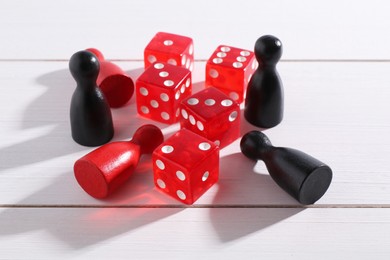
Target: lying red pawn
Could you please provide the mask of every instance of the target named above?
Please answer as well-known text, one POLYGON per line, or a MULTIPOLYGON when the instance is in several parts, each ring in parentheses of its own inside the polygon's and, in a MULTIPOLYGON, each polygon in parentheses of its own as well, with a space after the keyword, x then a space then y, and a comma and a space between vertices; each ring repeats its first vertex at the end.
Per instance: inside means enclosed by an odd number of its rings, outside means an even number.
POLYGON ((97 80, 97 84, 104 94, 108 102, 110 107, 115 108, 120 107, 124 105, 129 101, 132 96, 134 92, 134 83, 132 79, 119 67, 113 63, 106 61, 102 53, 98 50, 94 48, 90 48, 86 50, 91 52, 98 58, 100 65, 100 71, 97 80))
POLYGON ((124 183, 132 173, 136 167, 142 154, 149 154, 153 152, 155 148, 163 142, 163 135, 160 129, 153 125, 144 125, 137 129, 130 141, 121 141, 108 143, 92 151, 75 162, 74 167, 75 178, 81 187, 91 196, 97 198, 104 198, 108 196, 124 183))

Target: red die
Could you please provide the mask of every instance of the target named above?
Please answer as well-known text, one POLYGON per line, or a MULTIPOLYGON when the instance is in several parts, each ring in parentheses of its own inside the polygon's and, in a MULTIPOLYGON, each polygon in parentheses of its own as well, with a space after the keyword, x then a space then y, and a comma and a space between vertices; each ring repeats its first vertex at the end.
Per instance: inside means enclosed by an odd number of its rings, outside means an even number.
POLYGON ((253 52, 233 47, 221 45, 214 52, 207 62, 206 67, 206 87, 215 87, 223 91, 233 99, 240 103, 244 100, 245 91, 249 81, 258 66, 253 52))
POLYGON ((180 113, 179 108, 180 102, 187 97, 191 95, 192 91, 191 76, 191 72, 187 69, 164 63, 156 63, 152 66, 148 67, 142 75, 136 80, 136 89, 137 109, 139 114, 148 118, 165 123, 171 124, 177 121, 180 113))
POLYGON ((156 187, 171 196, 187 204, 192 204, 214 184, 218 181, 219 171, 219 148, 212 142, 186 129, 182 129, 167 140, 154 150, 152 158, 153 162, 154 180, 156 187))
POLYGON ((192 71, 194 62, 194 49, 193 40, 188 37, 169 33, 159 32, 153 38, 146 47, 144 51, 144 58, 145 68, 149 67, 149 66, 155 62, 164 62, 186 68, 192 71))
POLYGON ((239 104, 229 98, 226 94, 215 88, 207 88, 197 93, 182 101, 180 106, 181 112, 180 123, 182 128, 186 128, 208 139, 223 148, 238 138, 240 134, 240 109, 239 104))

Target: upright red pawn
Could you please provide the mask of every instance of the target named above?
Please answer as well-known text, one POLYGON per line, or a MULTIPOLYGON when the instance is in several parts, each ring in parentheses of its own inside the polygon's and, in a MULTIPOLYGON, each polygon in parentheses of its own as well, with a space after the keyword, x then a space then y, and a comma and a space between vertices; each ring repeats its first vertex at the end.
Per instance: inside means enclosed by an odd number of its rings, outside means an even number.
POLYGON ((121 68, 114 64, 110 62, 106 61, 102 53, 98 49, 90 48, 86 51, 92 52, 98 59, 100 63, 100 72, 98 76, 97 83, 99 87, 102 91, 108 101, 110 107, 115 108, 120 107, 124 105, 129 101, 132 96, 134 92, 134 82, 121 68))
POLYGON ((112 142, 100 147, 84 156, 75 162, 74 167, 75 178, 81 187, 91 196, 97 198, 104 198, 108 196, 124 183, 132 173, 136 167, 142 154, 150 154, 158 146, 163 142, 163 135, 160 129, 153 125, 145 125, 138 128, 130 141, 112 142))

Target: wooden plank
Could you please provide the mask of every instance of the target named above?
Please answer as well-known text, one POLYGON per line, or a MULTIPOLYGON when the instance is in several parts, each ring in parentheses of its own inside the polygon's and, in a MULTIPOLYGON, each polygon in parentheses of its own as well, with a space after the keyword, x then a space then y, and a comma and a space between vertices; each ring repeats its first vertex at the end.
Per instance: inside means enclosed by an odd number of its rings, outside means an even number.
POLYGON ((390 238, 388 233, 390 229, 390 209, 242 209, 217 208, 205 209, 159 209, 151 208, 129 209, 65 209, 61 208, 47 209, 17 209, 13 208, 0 210, 0 257, 6 259, 52 259, 61 258, 84 259, 88 258, 141 259, 237 259, 243 256, 249 259, 261 257, 268 259, 343 259, 388 259, 390 252, 390 238))
MULTIPOLYGON (((241 3, 232 0, 196 1, 165 0, 104 2, 95 0, 54 2, 42 0, 1 1, 0 16, 0 30, 2 37, 0 52, 0 233, 0 259, 53 259, 60 258, 83 259, 237 259, 243 257, 247 259, 388 259, 390 252, 390 179, 388 161, 390 150, 390 79, 387 75, 390 70, 390 35, 385 33, 390 25, 387 2, 376 0, 367 2, 347 0, 313 1, 304 0, 248 1, 241 3), (284 44, 283 60, 278 66, 285 88, 285 117, 281 125, 265 131, 275 145, 298 148, 328 163, 334 171, 334 179, 327 194, 312 207, 302 207, 275 184, 262 163, 249 161, 239 152, 239 140, 221 151, 221 180, 192 206, 188 207, 156 190, 153 185, 150 156, 145 156, 134 174, 123 188, 106 200, 93 200, 81 190, 74 179, 72 169, 74 161, 92 149, 77 145, 70 137, 69 116, 69 103, 75 84, 68 71, 67 60, 75 51, 89 47, 101 48, 107 58, 116 60, 135 80, 143 70, 143 48, 158 30, 191 36, 194 40, 196 64, 193 79, 196 91, 203 89, 205 61, 217 45, 224 44, 250 49, 261 34, 275 34, 284 44)), ((135 115, 135 103, 133 99, 125 108, 113 110, 116 132, 114 140, 128 139, 139 125, 152 122, 135 115)), ((169 126, 157 123, 167 137, 178 129, 178 125, 169 126)), ((241 134, 255 128, 242 120, 241 134)))
MULTIPOLYGON (((328 192, 318 203, 323 205, 336 204, 390 204, 390 181, 388 161, 390 150, 390 102, 390 78, 385 76, 390 69, 390 63, 320 63, 284 62, 278 66, 285 86, 286 108, 285 118, 281 125, 265 131, 276 146, 294 147, 311 154, 329 164, 334 170, 334 180, 328 192)), ((140 166, 123 189, 108 200, 101 201, 90 198, 78 186, 74 179, 72 169, 74 161, 92 149, 76 145, 71 139, 68 115, 70 97, 75 85, 67 69, 67 62, 0 62, 0 85, 2 92, 0 99, 0 177, 0 204, 67 205, 176 205, 181 204, 159 192, 153 187, 150 157, 146 156, 141 162, 140 166)), ((269 177, 263 164, 249 161, 239 152, 239 139, 231 145, 221 151, 221 177, 219 183, 210 189, 196 204, 203 205, 298 205, 295 201, 282 191, 269 177)), ((113 111, 117 132, 114 140, 128 139, 139 125, 152 122, 136 116, 134 98, 127 106, 113 111)), ((119 62, 121 66, 135 79, 142 71, 142 62, 119 62)), ((193 77, 196 91, 203 87, 204 73, 204 62, 198 62, 193 77)), ((167 136, 178 129, 177 125, 170 126, 158 124, 167 136)), ((242 133, 255 129, 242 120, 242 133)))
POLYGON ((195 2, 174 0, 130 1, 121 0, 114 3, 90 0, 81 2, 75 0, 56 2, 41 0, 31 1, 2 1, 0 12, 0 29, 3 39, 0 52, 0 59, 68 59, 72 53, 80 49, 91 47, 101 48, 109 59, 143 59, 143 49, 156 32, 165 31, 190 36, 195 40, 195 54, 197 59, 207 59, 219 44, 227 44, 252 50, 254 43, 259 36, 266 34, 273 34, 279 37, 285 45, 283 59, 390 59, 390 35, 386 32, 390 26, 387 3, 379 0, 367 1, 337 0, 327 1, 315 1, 303 0, 291 1, 281 0, 265 2, 252 0, 238 3, 234 0, 212 1, 200 0, 195 2))

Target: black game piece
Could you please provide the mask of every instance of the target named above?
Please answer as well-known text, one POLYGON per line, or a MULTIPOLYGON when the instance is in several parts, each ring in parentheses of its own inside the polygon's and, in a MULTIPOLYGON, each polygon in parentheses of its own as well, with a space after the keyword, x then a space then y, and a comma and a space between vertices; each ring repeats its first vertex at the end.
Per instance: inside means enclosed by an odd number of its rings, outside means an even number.
POLYGON ((254 160, 263 160, 271 176, 278 185, 302 204, 313 204, 325 194, 332 180, 332 171, 330 167, 318 160, 305 153, 291 148, 277 147, 273 147, 267 136, 261 132, 257 131, 251 131, 243 136, 240 145, 242 153, 247 157, 254 160))
POLYGON ((283 97, 283 88, 281 80, 277 71, 276 70, 276 65, 282 54, 282 42, 277 38, 270 35, 260 37, 256 42, 254 52, 259 65, 259 66, 248 84, 245 102, 244 116, 249 123, 262 128, 270 128, 276 126, 282 121, 284 104, 283 97))
POLYGON ((105 97, 96 84, 96 80, 98 76, 100 67, 97 57, 89 51, 80 51, 72 55, 69 64, 70 71, 77 84, 76 90, 74 91, 71 102, 70 111, 71 129, 73 139, 78 143, 85 146, 98 146, 110 141, 114 133, 112 118, 110 109, 105 97))

